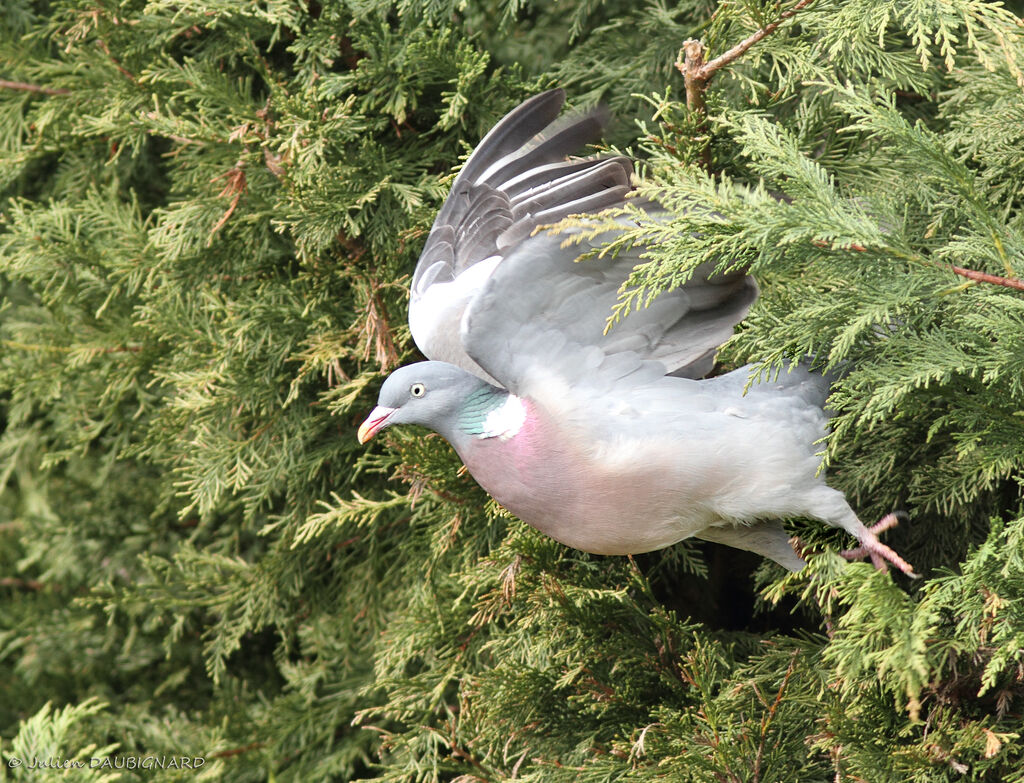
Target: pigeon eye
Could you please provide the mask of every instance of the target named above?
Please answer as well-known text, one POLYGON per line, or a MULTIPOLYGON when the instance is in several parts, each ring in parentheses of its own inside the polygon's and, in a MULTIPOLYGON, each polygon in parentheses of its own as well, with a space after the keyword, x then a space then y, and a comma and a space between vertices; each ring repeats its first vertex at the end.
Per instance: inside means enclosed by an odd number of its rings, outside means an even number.
POLYGON ((410 388, 410 392, 411 396, 416 398, 423 397, 426 391, 425 386, 421 383, 414 383, 410 388))

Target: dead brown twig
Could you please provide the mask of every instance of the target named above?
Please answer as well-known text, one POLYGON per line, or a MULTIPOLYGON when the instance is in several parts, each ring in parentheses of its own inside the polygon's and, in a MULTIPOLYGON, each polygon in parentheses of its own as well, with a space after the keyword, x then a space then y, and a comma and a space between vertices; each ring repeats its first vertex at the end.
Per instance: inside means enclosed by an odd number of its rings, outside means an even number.
POLYGON ((233 196, 228 208, 212 229, 207 243, 208 247, 217 233, 228 221, 235 210, 246 187, 246 177, 241 162, 227 172, 214 178, 211 182, 215 182, 220 179, 226 179, 226 184, 218 195, 219 198, 233 196))
POLYGON ((367 299, 364 309, 365 316, 364 325, 364 332, 366 336, 364 359, 369 359, 372 350, 375 358, 382 372, 386 372, 397 365, 399 360, 398 352, 395 346, 386 309, 379 295, 380 286, 372 276, 368 276, 367 289, 367 299))

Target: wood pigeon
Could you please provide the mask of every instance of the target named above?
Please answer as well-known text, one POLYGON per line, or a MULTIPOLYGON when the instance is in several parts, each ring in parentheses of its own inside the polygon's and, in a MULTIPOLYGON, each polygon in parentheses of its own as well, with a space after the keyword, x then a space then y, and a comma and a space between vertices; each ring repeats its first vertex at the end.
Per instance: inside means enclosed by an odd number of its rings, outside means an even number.
POLYGON ((873 527, 864 526, 841 493, 824 483, 816 444, 826 433, 828 380, 802 366, 745 390, 751 366, 708 379, 716 351, 757 298, 757 285, 743 270, 717 275, 711 266, 698 268, 689 281, 630 314, 605 333, 606 320, 643 248, 576 261, 582 252, 601 245, 599 239, 565 247, 566 235, 536 230, 571 215, 623 205, 631 186, 632 162, 624 157, 567 158, 600 134, 605 118, 600 111, 557 119, 565 99, 563 90, 551 90, 529 99, 505 116, 485 137, 467 161, 435 221, 413 276, 409 320, 414 341, 429 360, 399 368, 382 384, 377 405, 357 432, 361 444, 391 424, 416 423, 438 432, 451 443, 477 482, 511 513, 562 543, 591 553, 622 555, 656 550, 692 536, 755 552, 796 571, 803 566, 779 520, 795 516, 811 517, 842 528, 858 538, 859 546, 842 554, 850 559, 868 556, 883 571, 887 562, 911 575, 912 567, 875 535, 897 521, 891 513, 873 527))

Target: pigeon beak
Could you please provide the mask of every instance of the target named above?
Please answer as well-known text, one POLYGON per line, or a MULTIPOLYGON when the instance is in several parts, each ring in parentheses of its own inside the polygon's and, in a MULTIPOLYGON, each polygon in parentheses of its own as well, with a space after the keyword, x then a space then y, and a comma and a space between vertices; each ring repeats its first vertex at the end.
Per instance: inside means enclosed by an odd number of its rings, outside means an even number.
POLYGON ((359 428, 357 436, 360 444, 364 444, 369 440, 381 429, 386 425, 390 417, 395 413, 397 409, 383 406, 377 406, 359 428))

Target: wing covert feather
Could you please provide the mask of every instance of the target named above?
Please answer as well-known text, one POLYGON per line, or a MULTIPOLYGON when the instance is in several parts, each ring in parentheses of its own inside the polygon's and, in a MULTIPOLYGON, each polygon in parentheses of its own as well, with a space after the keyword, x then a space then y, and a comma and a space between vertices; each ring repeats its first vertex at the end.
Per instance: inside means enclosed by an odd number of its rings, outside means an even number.
POLYGON ((576 260, 581 253, 600 244, 600 238, 563 248, 566 235, 540 234, 517 246, 495 269, 467 308, 462 324, 462 343, 470 357, 499 383, 518 395, 537 396, 538 387, 556 380, 599 395, 624 386, 645 383, 671 372, 685 376, 690 365, 707 366, 718 346, 732 335, 733 326, 746 315, 758 292, 753 280, 741 272, 715 276, 709 268, 698 268, 690 282, 656 298, 648 307, 631 312, 605 334, 605 326, 622 286, 638 260, 639 249, 617 255, 576 260))

